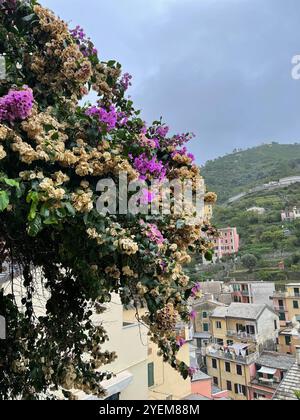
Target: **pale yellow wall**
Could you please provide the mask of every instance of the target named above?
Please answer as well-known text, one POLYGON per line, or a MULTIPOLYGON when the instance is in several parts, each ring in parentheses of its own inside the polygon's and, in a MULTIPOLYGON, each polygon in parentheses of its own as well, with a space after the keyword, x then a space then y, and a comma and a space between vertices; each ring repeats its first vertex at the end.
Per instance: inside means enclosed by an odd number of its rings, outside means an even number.
POLYGON ((117 356, 117 360, 110 365, 105 366, 106 369, 116 374, 127 371, 133 374, 133 381, 126 390, 123 391, 120 397, 123 400, 148 399, 148 372, 147 368, 148 350, 148 340, 146 328, 136 323, 132 325, 124 327, 123 322, 134 318, 132 315, 134 311, 125 312, 118 296, 114 295, 111 303, 107 305, 107 309, 102 315, 93 315, 93 321, 103 325, 109 337, 109 341, 103 345, 103 350, 116 352, 117 356))
POLYGON ((287 346, 286 343, 285 339, 285 335, 279 335, 279 342, 278 351, 281 353, 291 354, 296 355, 296 346, 299 346, 300 344, 300 338, 294 337, 296 336, 291 336, 291 345, 287 346))
POLYGON ((212 323, 211 327, 214 338, 226 340, 227 338, 227 329, 226 320, 222 318, 211 318, 211 323, 212 323), (218 329, 216 324, 217 322, 221 322, 221 329, 218 329))
MULTIPOLYGON (((149 349, 149 354, 148 363, 154 363, 154 377, 155 385, 149 389, 149 399, 154 400, 164 400, 171 395, 174 400, 180 400, 191 394, 191 383, 190 379, 184 380, 181 375, 168 364, 163 362, 162 357, 157 355, 158 349, 154 343, 151 343, 149 349)), ((183 346, 178 355, 178 359, 184 362, 190 367, 190 354, 189 343, 183 346)))
POLYGON ((236 400, 247 400, 247 397, 244 397, 244 395, 235 394, 235 384, 239 384, 248 387, 251 381, 250 368, 248 365, 241 365, 242 367, 243 376, 237 375, 236 371, 236 367, 239 363, 229 360, 217 359, 217 369, 214 369, 212 364, 213 356, 207 356, 207 367, 209 376, 218 378, 219 388, 222 390, 227 390, 227 381, 230 381, 232 385, 232 391, 229 391, 229 398, 236 400), (231 366, 231 372, 226 372, 225 365, 226 362, 229 362, 231 366))
POLYGON ((147 364, 144 360, 143 362, 128 369, 133 376, 133 380, 131 384, 121 393, 121 400, 127 401, 130 400, 148 400, 149 395, 148 394, 148 373, 147 364))
POLYGON ((292 297, 286 299, 286 303, 288 312, 288 321, 293 322, 295 322, 297 316, 300 316, 300 297, 292 297), (294 301, 298 302, 298 304, 299 308, 297 309, 292 306, 294 305, 293 303, 294 301))

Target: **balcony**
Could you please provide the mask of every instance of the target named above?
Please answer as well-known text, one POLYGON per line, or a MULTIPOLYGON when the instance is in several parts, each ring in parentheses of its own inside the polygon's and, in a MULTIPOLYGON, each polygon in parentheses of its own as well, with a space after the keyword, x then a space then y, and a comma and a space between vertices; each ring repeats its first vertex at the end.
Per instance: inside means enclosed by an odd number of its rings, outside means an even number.
POLYGON ((257 336, 252 334, 250 334, 246 332, 239 332, 239 333, 235 331, 227 331, 227 336, 231 338, 234 338, 238 340, 243 340, 250 341, 255 343, 257 340, 257 336))
POLYGON ((270 379, 261 377, 260 378, 258 374, 256 378, 250 383, 255 386, 261 386, 266 387, 277 390, 279 383, 280 385, 280 381, 278 378, 274 377, 270 379))
POLYGON ((274 310, 277 312, 288 312, 287 308, 284 306, 274 305, 274 310))
POLYGON ((233 352, 221 350, 218 346, 211 346, 206 348, 206 356, 210 356, 210 357, 228 360, 244 364, 250 364, 255 362, 259 357, 259 353, 257 352, 250 353, 249 355, 243 356, 237 355, 233 352))

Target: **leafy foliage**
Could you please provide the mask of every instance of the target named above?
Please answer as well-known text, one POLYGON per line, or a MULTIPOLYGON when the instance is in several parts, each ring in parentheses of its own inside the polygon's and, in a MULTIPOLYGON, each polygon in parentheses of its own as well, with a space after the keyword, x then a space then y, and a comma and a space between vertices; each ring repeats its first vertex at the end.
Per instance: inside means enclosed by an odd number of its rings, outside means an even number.
POLYGON ((121 75, 121 65, 114 61, 101 62, 91 41, 78 28, 71 32, 65 23, 35 1, 1 1, 0 29, 0 50, 6 53, 7 77, 0 85, 0 97, 5 98, 0 104, 2 111, 0 121, 0 266, 10 268, 10 288, 0 290, 0 313, 6 317, 8 338, 0 346, 0 398, 23 399, 54 398, 54 391, 62 389, 66 398, 73 398, 69 391, 74 388, 99 396, 105 395, 100 382, 111 375, 102 367, 114 361, 115 354, 101 350, 108 337, 103 328, 92 323, 91 316, 95 311, 102 313, 104 304, 110 301, 112 293, 119 293, 124 304, 135 302, 137 309, 139 299, 147 303, 148 311, 143 321, 148 326, 151 339, 157 343, 164 358, 186 378, 190 368, 177 359, 178 346, 175 329, 177 320, 190 321, 188 301, 195 286, 184 273, 183 265, 191 261, 189 253, 205 253, 210 249, 207 240, 202 238, 202 232, 210 232, 209 227, 190 223, 193 209, 179 216, 111 215, 98 214, 96 185, 99 179, 110 178, 117 182, 120 172, 127 172, 129 182, 142 176, 148 184, 153 177, 151 161, 169 179, 181 178, 196 179, 200 174, 191 157, 178 148, 190 135, 167 137, 168 130, 161 120, 147 128, 125 93, 131 79, 121 75), (98 95, 97 107, 80 106, 83 98, 92 88, 98 95), (135 159, 145 155, 142 175, 134 164, 135 159), (34 102, 22 102, 24 91, 33 93, 34 102), (45 300, 40 308, 36 303, 40 290, 44 290, 45 300), (17 114, 12 114, 14 101, 21 107, 17 114))

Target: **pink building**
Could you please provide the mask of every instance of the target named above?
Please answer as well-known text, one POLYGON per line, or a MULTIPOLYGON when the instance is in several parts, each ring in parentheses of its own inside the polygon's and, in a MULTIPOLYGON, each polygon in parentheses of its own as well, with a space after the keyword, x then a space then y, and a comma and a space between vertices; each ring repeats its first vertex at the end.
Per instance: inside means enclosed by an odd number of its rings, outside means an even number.
POLYGON ((229 228, 219 229, 219 237, 214 240, 215 246, 215 257, 219 259, 220 259, 225 256, 237 254, 239 250, 239 240, 240 240, 238 232, 237 234, 237 229, 235 226, 234 228, 228 227, 229 228))
POLYGON ((193 399, 214 400, 220 400, 229 399, 229 394, 227 390, 223 391, 214 386, 213 382, 213 378, 199 371, 194 377, 192 381, 192 393, 193 399))

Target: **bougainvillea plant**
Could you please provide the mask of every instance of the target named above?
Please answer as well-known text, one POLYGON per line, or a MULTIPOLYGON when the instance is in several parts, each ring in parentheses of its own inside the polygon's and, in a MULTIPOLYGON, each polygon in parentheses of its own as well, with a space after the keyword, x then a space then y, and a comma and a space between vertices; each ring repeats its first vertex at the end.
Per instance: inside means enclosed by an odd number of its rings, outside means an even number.
MULTIPOLYGON (((62 389, 66 398, 71 398, 70 389, 78 389, 100 397, 105 396, 100 382, 110 377, 104 366, 112 362, 116 356, 100 349, 108 337, 103 328, 92 324, 91 316, 95 310, 101 313, 104 304, 109 302, 113 293, 119 293, 124 304, 141 300, 147 304, 147 315, 142 319, 149 329, 149 337, 158 344, 162 357, 185 377, 192 373, 188 366, 178 360, 176 355, 182 344, 176 336, 175 328, 179 318, 188 323, 193 318, 187 301, 198 295, 200 288, 188 280, 183 266, 191 260, 190 253, 197 252, 211 254, 210 245, 204 237, 215 232, 209 225, 186 223, 185 216, 108 215, 100 214, 96 208, 98 180, 107 178, 118 179, 120 171, 128 173, 128 180, 142 179, 149 183, 152 177, 175 179, 186 178, 192 180, 199 176, 199 170, 183 146, 191 137, 190 133, 168 137, 169 129, 159 120, 148 128, 125 94, 131 83, 131 75, 121 73, 121 67, 116 61, 100 62, 96 48, 80 27, 73 29, 36 1, 0 0, 0 53, 6 56, 6 77, 0 84, 0 267, 10 267, 10 291, 0 289, 0 314, 6 318, 7 336, 0 345, 0 399, 15 398, 30 399, 53 398, 56 390, 62 389), (47 291, 44 312, 37 313, 35 304, 36 296, 41 289, 47 291), (92 89, 98 94, 98 102, 94 105, 82 105, 82 100, 92 89), (16 293, 14 283, 17 273, 23 282, 16 293)), ((205 200, 212 202, 216 196, 208 193, 205 200)), ((151 192, 146 192, 146 203, 152 200, 151 192)))

